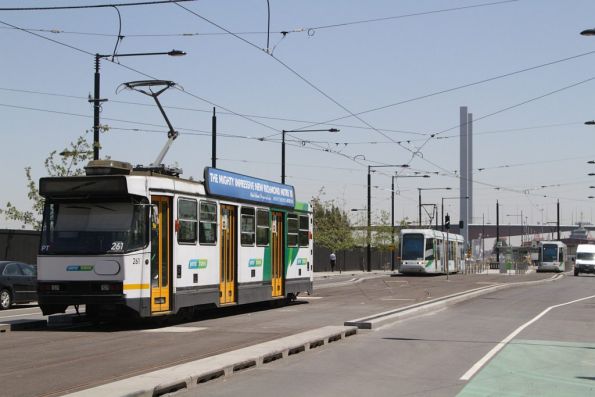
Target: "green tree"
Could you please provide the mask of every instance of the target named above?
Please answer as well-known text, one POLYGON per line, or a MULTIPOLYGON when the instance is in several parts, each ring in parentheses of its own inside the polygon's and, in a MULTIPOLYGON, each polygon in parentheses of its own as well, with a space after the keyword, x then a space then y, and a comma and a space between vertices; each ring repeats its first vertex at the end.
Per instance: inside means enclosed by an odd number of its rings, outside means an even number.
POLYGON ((326 201, 320 200, 320 194, 312 199, 314 222, 314 239, 318 245, 325 247, 332 251, 337 251, 349 249, 354 246, 354 242, 352 234, 351 225, 347 213, 336 204, 334 200, 326 201))
POLYGON ((372 234, 372 245, 380 252, 381 258, 381 263, 385 264, 389 262, 385 261, 385 257, 390 259, 390 254, 388 257, 386 254, 391 252, 392 238, 392 226, 389 219, 390 215, 388 212, 384 210, 380 212, 380 215, 377 221, 372 234))
MULTIPOLYGON (((44 163, 45 168, 48 176, 67 176, 80 175, 84 173, 83 167, 86 162, 91 159, 93 155, 92 146, 86 141, 84 136, 80 136, 75 142, 71 142, 69 147, 64 148, 57 159, 57 150, 50 152, 44 163)), ((0 213, 8 220, 16 221, 21 223, 23 228, 29 226, 36 230, 40 230, 44 203, 43 198, 39 194, 37 183, 32 176, 32 169, 29 165, 25 170, 28 191, 27 196, 31 203, 31 210, 23 210, 18 208, 10 202, 7 202, 5 209, 0 209, 0 213)))

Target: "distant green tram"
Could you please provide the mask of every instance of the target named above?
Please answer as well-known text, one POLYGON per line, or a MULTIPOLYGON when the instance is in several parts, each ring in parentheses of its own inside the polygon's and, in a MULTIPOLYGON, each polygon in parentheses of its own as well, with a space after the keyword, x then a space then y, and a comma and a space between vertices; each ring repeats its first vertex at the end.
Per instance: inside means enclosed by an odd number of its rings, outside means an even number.
POLYGON ((465 267, 464 244, 464 239, 461 235, 443 232, 430 229, 403 229, 400 234, 401 250, 401 263, 399 271, 404 274, 411 273, 454 273, 463 271, 465 267))

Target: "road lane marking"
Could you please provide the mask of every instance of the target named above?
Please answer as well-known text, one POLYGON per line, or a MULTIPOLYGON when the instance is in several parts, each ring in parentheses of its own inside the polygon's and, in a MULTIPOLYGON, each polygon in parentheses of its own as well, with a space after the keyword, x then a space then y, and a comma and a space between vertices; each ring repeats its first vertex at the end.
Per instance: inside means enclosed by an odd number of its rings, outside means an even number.
POLYGON ((386 301, 413 301, 416 299, 412 298, 382 298, 379 300, 386 301))
POLYGON ((516 336, 526 328, 537 321, 551 310, 560 307, 590 299, 595 298, 595 294, 587 297, 556 305, 551 306, 542 311, 541 313, 526 323, 522 325, 510 334, 495 346, 481 359, 472 366, 460 379, 466 381, 473 377, 478 370, 480 369, 504 347, 516 336))
POLYGON ((207 329, 206 327, 190 327, 170 326, 172 327, 157 328, 153 329, 143 330, 140 332, 153 333, 169 333, 167 332, 176 333, 186 333, 199 331, 207 329))

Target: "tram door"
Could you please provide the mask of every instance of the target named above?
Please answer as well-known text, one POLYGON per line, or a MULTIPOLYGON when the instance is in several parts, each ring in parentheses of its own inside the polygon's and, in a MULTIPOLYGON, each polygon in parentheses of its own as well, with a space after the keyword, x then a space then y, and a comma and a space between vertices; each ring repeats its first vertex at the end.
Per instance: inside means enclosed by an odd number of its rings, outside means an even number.
POLYGON ((220 228, 220 234, 221 238, 220 245, 220 304, 235 303, 235 286, 236 262, 237 253, 236 212, 236 207, 228 205, 221 205, 220 210, 220 217, 221 221, 220 228))
POLYGON ((169 292, 170 274, 170 239, 171 233, 170 210, 171 206, 169 197, 161 196, 152 196, 153 213, 151 221, 151 313, 170 311, 170 296, 169 292))
POLYGON ((272 281, 272 297, 283 296, 283 272, 284 268, 283 264, 284 260, 284 247, 283 240, 284 236, 283 219, 283 213, 272 211, 272 239, 271 243, 272 281))

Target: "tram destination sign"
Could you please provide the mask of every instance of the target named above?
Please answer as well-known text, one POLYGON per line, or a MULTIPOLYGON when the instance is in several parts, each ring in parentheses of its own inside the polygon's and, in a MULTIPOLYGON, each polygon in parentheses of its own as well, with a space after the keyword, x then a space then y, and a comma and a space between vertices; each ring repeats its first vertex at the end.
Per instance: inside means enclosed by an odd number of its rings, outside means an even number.
POLYGON ((243 175, 210 167, 205 167, 204 175, 205 179, 205 187, 208 194, 216 196, 231 198, 270 205, 274 205, 282 207, 294 208, 295 204, 295 194, 293 186, 243 175))

